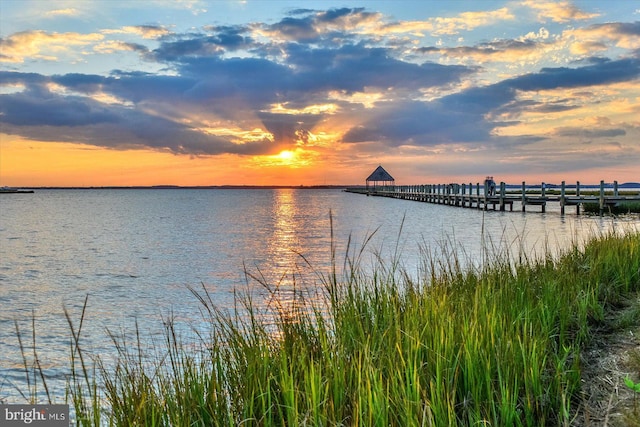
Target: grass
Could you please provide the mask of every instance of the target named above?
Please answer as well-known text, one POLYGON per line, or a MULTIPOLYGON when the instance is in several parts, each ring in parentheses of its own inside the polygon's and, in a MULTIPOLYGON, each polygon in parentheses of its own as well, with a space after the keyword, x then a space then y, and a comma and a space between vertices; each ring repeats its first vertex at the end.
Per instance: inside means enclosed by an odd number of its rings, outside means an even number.
MULTIPOLYGON (((288 290, 289 308, 276 304, 270 312, 253 303, 250 295, 237 295, 236 310, 230 313, 217 308, 205 288, 191 290, 200 302, 211 329, 199 332, 197 349, 180 335, 171 319, 166 319, 165 343, 150 354, 138 341, 130 343, 117 336, 111 336, 119 357, 115 366, 106 367, 99 358, 90 366, 79 339, 82 320, 76 328, 68 317, 72 333, 69 395, 79 425, 218 426, 378 425, 405 426, 516 426, 569 425, 579 409, 581 381, 581 351, 592 339, 592 330, 631 293, 640 291, 640 233, 602 235, 557 257, 514 262, 505 255, 495 255, 488 266, 464 271, 457 260, 424 259, 430 275, 415 280, 403 272, 397 259, 380 263, 370 272, 360 267, 365 248, 345 256, 341 270, 335 257, 332 269, 317 274, 324 298, 322 304, 295 288, 288 290)), ((276 302, 285 290, 261 281, 276 302)))
MULTIPOLYGON (((628 201, 626 202, 620 202, 614 205, 613 206, 609 205, 605 207, 605 212, 614 215, 621 215, 635 213, 640 213, 640 202, 632 202, 628 201)), ((599 214, 599 203, 583 203, 583 209, 585 213, 599 214)))

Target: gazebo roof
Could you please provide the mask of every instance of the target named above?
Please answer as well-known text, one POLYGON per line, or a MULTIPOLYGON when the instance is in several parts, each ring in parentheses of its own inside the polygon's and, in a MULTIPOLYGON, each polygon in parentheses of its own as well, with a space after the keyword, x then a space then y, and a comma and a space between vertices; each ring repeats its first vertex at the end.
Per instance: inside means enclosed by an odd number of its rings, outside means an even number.
POLYGON ((381 166, 378 166, 375 170, 366 180, 367 182, 372 181, 395 181, 393 177, 381 166))

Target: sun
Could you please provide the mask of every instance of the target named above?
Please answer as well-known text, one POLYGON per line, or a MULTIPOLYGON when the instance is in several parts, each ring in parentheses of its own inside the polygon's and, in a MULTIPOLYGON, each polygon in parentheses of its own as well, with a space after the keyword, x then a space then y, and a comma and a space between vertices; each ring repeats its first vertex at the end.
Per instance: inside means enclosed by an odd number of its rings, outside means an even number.
POLYGON ((295 149, 289 150, 283 150, 276 154, 263 156, 253 156, 253 162, 258 165, 265 167, 277 167, 300 168, 305 167, 310 165, 314 156, 314 153, 297 147, 295 149))
POLYGON ((293 151, 287 150, 282 150, 278 155, 279 158, 284 161, 292 160, 295 157, 295 153, 293 151))

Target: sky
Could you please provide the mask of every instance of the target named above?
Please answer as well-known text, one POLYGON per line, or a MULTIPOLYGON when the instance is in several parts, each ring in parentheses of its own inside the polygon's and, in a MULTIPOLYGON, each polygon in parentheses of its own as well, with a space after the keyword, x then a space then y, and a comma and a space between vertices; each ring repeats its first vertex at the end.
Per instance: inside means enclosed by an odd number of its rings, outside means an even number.
POLYGON ((487 174, 507 183, 640 181, 640 2, 625 0, 553 1, 537 0, 507 1, 420 0, 408 1, 147 0, 0 0, 0 185, 20 187, 48 186, 247 185, 359 185, 380 164, 401 184, 482 182, 487 174))

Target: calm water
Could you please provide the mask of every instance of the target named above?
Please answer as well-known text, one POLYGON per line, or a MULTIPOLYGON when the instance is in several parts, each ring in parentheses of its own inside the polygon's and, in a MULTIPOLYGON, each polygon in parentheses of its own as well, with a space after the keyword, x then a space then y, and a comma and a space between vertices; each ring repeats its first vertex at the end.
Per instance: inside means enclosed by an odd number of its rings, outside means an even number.
POLYGON ((16 331, 16 322, 27 347, 32 345, 31 329, 34 321, 40 361, 58 401, 62 401, 69 356, 70 329, 64 314, 65 307, 76 324, 79 320, 82 306, 88 295, 88 306, 82 338, 86 350, 107 358, 115 355, 106 330, 128 334, 138 325, 145 337, 162 337, 162 320, 171 314, 178 322, 195 327, 201 319, 200 307, 188 288, 205 286, 218 306, 233 309, 234 291, 255 289, 259 305, 265 289, 245 275, 245 271, 262 276, 272 285, 291 286, 295 272, 297 287, 315 288, 318 283, 301 256, 322 273, 331 260, 331 212, 338 258, 343 259, 349 237, 355 250, 359 250, 367 237, 374 233, 365 253, 365 266, 379 253, 390 258, 398 250, 404 269, 417 277, 421 271, 421 252, 441 253, 443 247, 453 248, 467 263, 480 264, 483 241, 515 252, 540 253, 547 247, 554 251, 590 234, 615 227, 638 227, 638 219, 622 221, 571 215, 560 217, 558 213, 487 212, 351 194, 336 190, 285 189, 225 190, 40 190, 33 194, 1 195, 0 205, 0 401, 24 403, 18 390, 28 393, 16 331))

